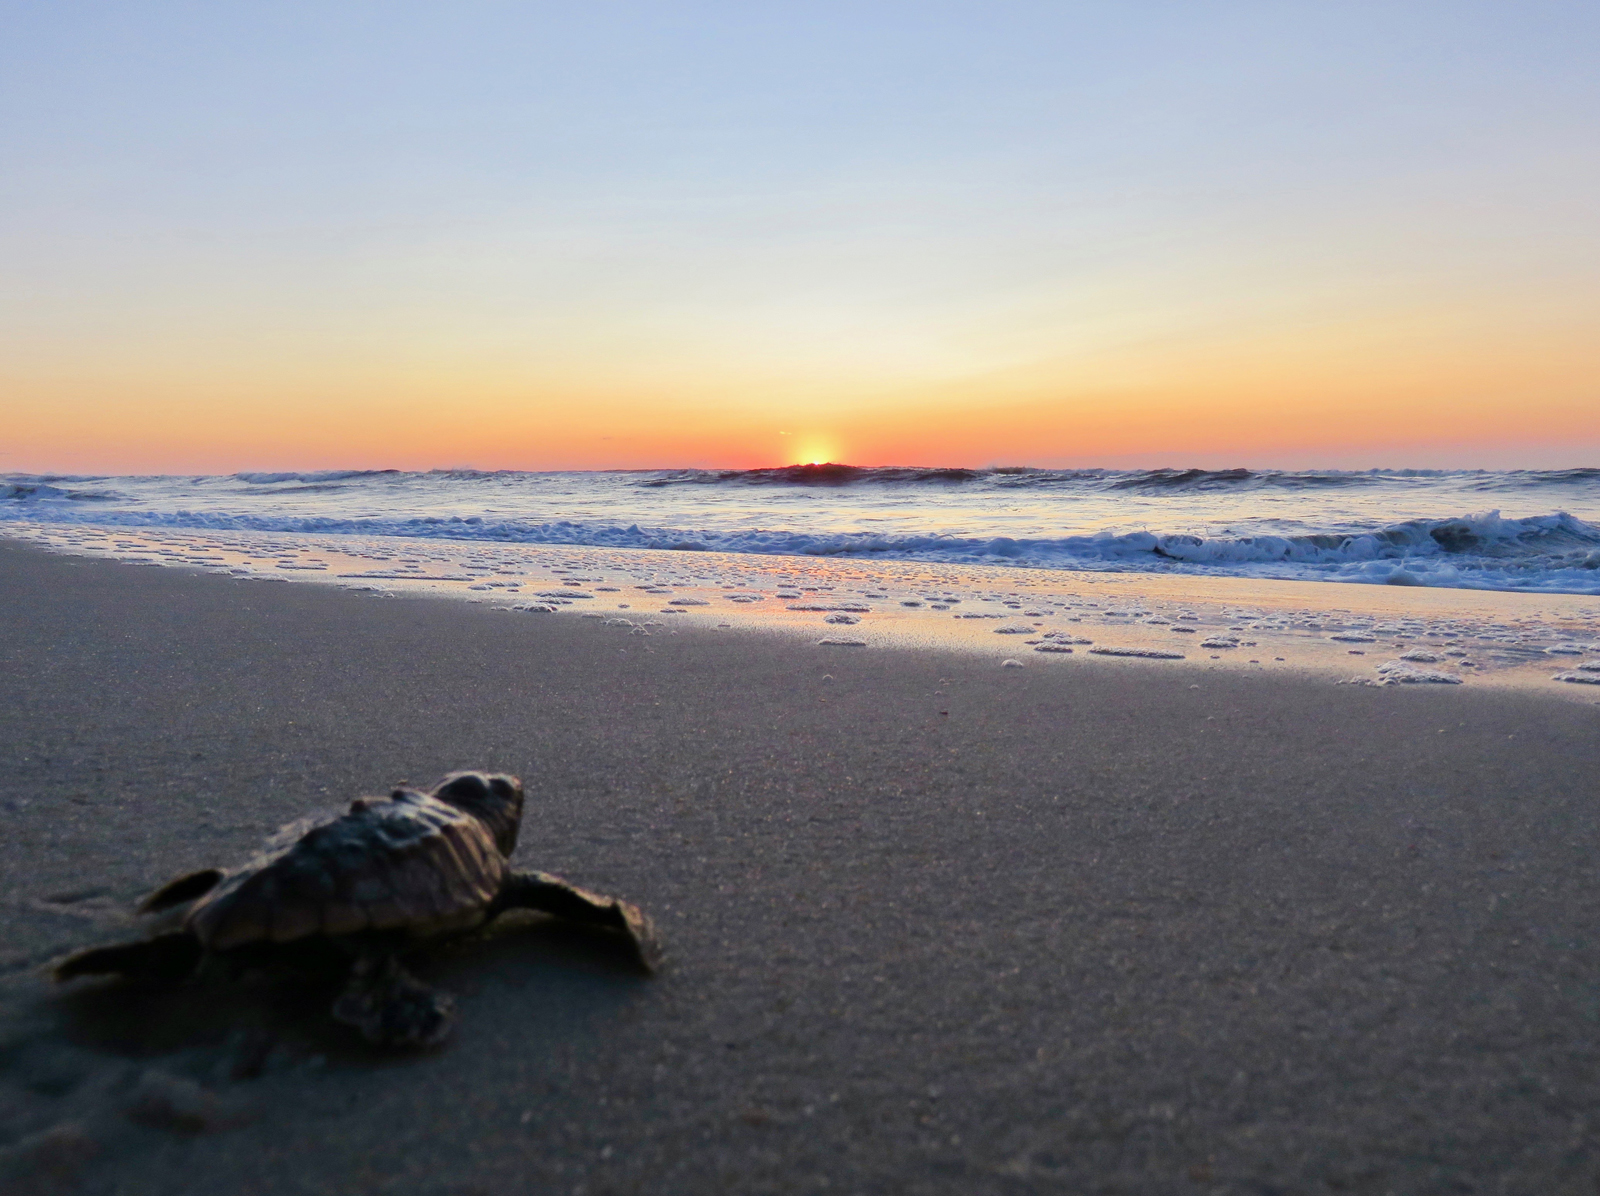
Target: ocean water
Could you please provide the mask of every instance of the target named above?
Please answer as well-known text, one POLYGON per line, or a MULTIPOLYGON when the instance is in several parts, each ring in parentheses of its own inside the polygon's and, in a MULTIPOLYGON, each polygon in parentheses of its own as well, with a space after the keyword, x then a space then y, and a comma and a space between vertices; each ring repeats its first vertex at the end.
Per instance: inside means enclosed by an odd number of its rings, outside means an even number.
POLYGON ((477 472, 340 471, 189 476, 104 476, 8 475, 0 479, 0 521, 30 525, 266 532, 513 544, 661 549, 1071 570, 1225 576, 1600 595, 1600 468, 1547 471, 1378 470, 1355 472, 861 468, 827 465, 740 471, 477 472))

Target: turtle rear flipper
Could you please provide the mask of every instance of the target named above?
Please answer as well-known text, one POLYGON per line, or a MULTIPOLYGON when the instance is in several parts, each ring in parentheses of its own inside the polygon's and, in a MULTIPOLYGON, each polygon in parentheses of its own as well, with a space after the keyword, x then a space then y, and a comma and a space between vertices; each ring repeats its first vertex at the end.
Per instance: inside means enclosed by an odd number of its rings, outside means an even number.
POLYGON ((179 877, 156 890, 141 901, 136 909, 141 913, 157 912, 196 899, 213 889, 222 879, 224 874, 220 869, 210 868, 179 877))
POLYGON ((332 1008, 333 1019, 358 1028, 371 1043, 387 1046, 420 1047, 434 1046, 449 1036, 455 1022, 453 997, 428 987, 405 970, 395 957, 374 955, 359 958, 353 963, 346 987, 332 1008))
POLYGON ((64 981, 83 975, 118 975, 137 980, 176 981, 185 979, 193 974, 204 953, 203 945, 191 934, 180 930, 137 942, 90 948, 68 955, 53 965, 50 972, 56 981, 64 981))

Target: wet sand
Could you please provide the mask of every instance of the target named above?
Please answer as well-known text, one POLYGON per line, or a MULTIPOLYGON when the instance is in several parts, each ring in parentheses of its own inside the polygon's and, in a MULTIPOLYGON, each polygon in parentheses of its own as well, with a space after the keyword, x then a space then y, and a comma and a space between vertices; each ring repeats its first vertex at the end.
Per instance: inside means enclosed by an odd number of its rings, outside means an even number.
POLYGON ((622 633, 670 623, 861 640, 863 646, 1016 656, 1044 667, 1064 655, 1161 656, 1198 671, 1304 672, 1354 684, 1460 684, 1517 688, 1591 704, 1600 697, 1600 597, 1588 595, 1296 581, 1160 572, 1094 572, 804 555, 785 556, 471 540, 60 524, 21 522, 6 528, 15 539, 67 554, 279 582, 292 581, 407 597, 448 597, 534 618, 559 611, 609 619, 622 633))
POLYGON ((636 638, 567 614, 529 619, 433 598, 389 598, 60 556, 0 542, 3 927, 0 943, 0 1190, 177 1193, 1514 1191, 1592 1190, 1600 1168, 1600 924, 1597 706, 1471 687, 1335 687, 1322 677, 1166 670, 1159 662, 1083 659, 1005 670, 989 656, 907 648, 829 649, 789 634, 685 628, 636 638), (375 1055, 325 1019, 328 994, 309 981, 150 991, 88 982, 55 992, 37 974, 52 955, 118 933, 133 899, 174 872, 244 856, 275 826, 322 806, 469 765, 520 773, 531 796, 518 862, 637 900, 657 918, 671 958, 661 975, 641 980, 609 946, 528 917, 420 960, 418 970, 459 995, 460 1027, 450 1045, 420 1056, 375 1055))

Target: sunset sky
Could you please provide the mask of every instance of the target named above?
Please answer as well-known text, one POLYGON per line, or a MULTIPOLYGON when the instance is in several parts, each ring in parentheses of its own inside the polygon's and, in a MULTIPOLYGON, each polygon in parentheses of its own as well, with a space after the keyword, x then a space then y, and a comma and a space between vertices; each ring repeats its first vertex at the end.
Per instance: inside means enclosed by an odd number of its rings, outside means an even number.
POLYGON ((867 464, 1563 466, 1600 463, 1600 6, 1582 2, 1230 3, 808 3, 9 4, 0 67, 0 471, 215 472, 249 468, 754 466, 827 459, 867 464))

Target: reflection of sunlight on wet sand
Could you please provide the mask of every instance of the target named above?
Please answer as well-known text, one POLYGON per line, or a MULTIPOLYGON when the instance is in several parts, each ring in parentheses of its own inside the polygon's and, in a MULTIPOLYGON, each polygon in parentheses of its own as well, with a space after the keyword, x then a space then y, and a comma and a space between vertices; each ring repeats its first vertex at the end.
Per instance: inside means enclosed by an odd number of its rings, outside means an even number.
POLYGON ((852 559, 289 533, 103 529, 83 525, 12 532, 25 540, 57 550, 208 571, 255 581, 322 581, 386 597, 415 593, 469 600, 519 617, 573 615, 600 620, 626 638, 621 650, 684 625, 805 635, 832 652, 842 647, 937 648, 984 652, 1050 668, 1071 660, 1117 658, 1118 667, 1308 671, 1346 682, 1436 681, 1525 688, 1593 701, 1600 686, 1552 682, 1600 680, 1600 600, 1592 597, 1126 573, 1122 574, 852 559))

